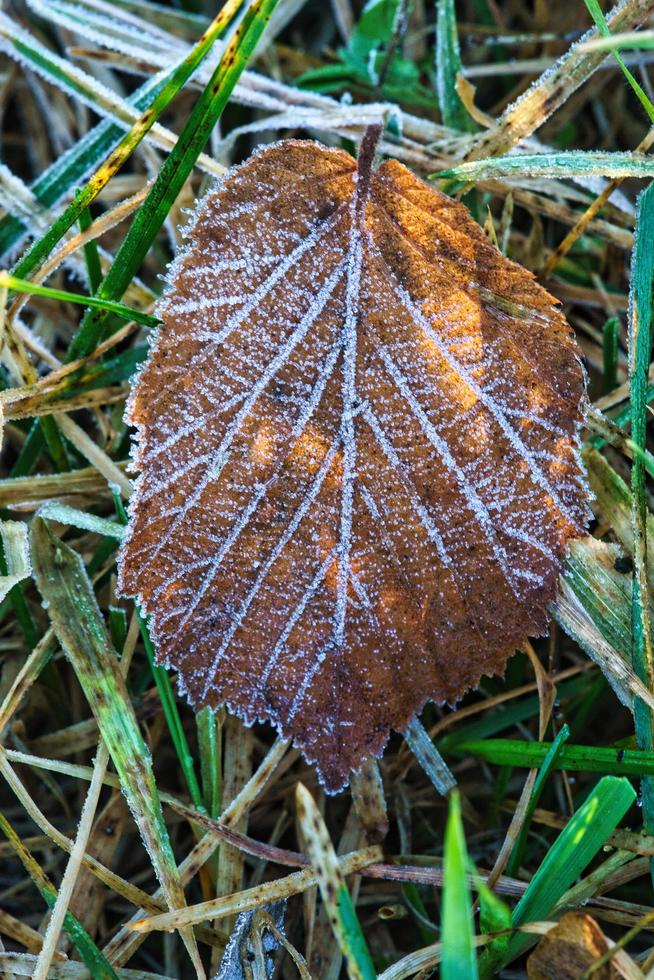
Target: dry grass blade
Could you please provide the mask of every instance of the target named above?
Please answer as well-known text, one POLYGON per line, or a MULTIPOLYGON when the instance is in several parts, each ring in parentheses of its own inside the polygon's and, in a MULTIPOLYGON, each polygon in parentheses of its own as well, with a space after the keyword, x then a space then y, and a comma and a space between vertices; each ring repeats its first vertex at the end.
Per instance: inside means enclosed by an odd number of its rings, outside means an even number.
POLYGON ((47 980, 60 932, 64 922, 69 903, 81 866, 102 786, 103 778, 109 758, 108 750, 104 744, 99 748, 93 775, 81 815, 77 834, 64 877, 61 883, 44 938, 43 945, 34 969, 33 980, 47 980))
POLYGON ((312 864, 315 871, 322 899, 334 934, 345 960, 345 964, 350 980, 374 980, 376 973, 336 854, 323 819, 311 795, 300 782, 296 790, 299 826, 312 864))
MULTIPOLYGON (((175 912, 165 913, 136 921, 131 928, 140 933, 156 930, 167 930, 178 929, 220 917, 239 913, 300 894, 318 883, 318 878, 314 869, 306 869, 272 882, 241 891, 236 894, 215 899, 175 912)), ((380 846, 374 845, 341 857, 338 862, 340 873, 344 877, 362 870, 367 866, 379 862, 382 852, 380 846)))

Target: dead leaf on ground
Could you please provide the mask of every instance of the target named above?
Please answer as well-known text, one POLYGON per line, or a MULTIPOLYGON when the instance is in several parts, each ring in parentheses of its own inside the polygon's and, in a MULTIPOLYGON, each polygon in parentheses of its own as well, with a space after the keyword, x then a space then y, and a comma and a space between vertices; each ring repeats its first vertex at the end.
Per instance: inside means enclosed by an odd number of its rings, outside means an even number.
MULTIPOLYGON (((542 938, 527 961, 527 972, 528 980, 578 980, 595 961, 609 951, 609 945, 600 927, 590 915, 573 911, 565 914, 557 925, 542 938)), ((616 980, 618 974, 608 962, 593 974, 594 980, 616 980)))
POLYGON ((584 528, 586 494, 578 454, 585 376, 572 332, 547 291, 490 245, 463 206, 431 189, 395 160, 372 169, 373 141, 366 139, 358 163, 345 152, 306 141, 288 141, 264 147, 229 175, 200 205, 159 310, 163 322, 130 400, 129 417, 139 432, 135 464, 141 470, 122 556, 121 590, 138 596, 152 620, 160 660, 178 669, 182 686, 196 707, 226 704, 248 722, 267 718, 314 762, 328 791, 340 790, 367 755, 380 755, 391 729, 402 731, 427 699, 453 703, 483 675, 502 672, 508 655, 529 636, 543 633, 567 542, 584 528))

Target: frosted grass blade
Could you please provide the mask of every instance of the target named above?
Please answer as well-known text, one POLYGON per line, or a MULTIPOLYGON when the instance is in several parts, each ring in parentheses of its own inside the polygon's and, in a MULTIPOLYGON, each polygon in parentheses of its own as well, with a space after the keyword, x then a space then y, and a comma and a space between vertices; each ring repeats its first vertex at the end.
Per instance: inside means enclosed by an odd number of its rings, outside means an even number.
MULTIPOLYGON (((32 559, 36 582, 48 608, 51 621, 60 642, 70 661, 96 719, 119 776, 123 790, 171 909, 184 908, 186 904, 160 802, 150 756, 138 726, 132 705, 89 580, 82 562, 78 555, 52 534, 43 518, 35 517, 32 524, 32 559)), ((203 974, 196 943, 189 929, 180 932, 199 975, 203 974)))
POLYGON ((520 154, 485 158, 472 161, 432 174, 431 178, 473 182, 499 178, 526 177, 530 178, 541 177, 557 179, 595 176, 611 178, 650 178, 654 176, 654 159, 648 155, 628 152, 578 151, 565 151, 560 153, 520 154))
POLYGON ((438 0, 436 12, 436 44, 435 48, 436 66, 436 87, 440 112, 444 125, 463 132, 473 132, 476 127, 460 99, 456 89, 457 76, 462 72, 456 17, 455 0, 438 0))

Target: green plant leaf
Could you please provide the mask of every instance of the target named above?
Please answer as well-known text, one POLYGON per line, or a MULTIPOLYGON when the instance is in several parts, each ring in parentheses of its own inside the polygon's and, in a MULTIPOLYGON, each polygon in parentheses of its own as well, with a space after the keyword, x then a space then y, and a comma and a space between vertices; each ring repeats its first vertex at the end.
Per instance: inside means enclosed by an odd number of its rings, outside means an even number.
POLYGON ((437 0, 436 15, 436 88, 442 120, 445 125, 464 132, 473 132, 477 128, 461 101, 456 88, 457 78, 462 71, 458 35, 455 0, 437 0))

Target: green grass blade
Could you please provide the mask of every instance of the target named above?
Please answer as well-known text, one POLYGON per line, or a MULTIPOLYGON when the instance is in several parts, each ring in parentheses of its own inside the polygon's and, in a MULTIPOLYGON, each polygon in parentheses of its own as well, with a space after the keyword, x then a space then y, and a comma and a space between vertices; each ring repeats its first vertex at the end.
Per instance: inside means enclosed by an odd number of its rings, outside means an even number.
MULTIPOLYGON (((84 243, 83 250, 87 271, 89 290, 92 294, 96 292, 102 280, 102 272, 97 242, 94 239, 84 243)), ((80 231, 83 232, 89 229, 92 223, 92 219, 90 209, 86 208, 80 215, 79 222, 80 231)))
POLYGON ((618 348, 620 320, 616 317, 611 317, 605 323, 603 329, 603 368, 602 387, 605 394, 611 392, 617 385, 618 348))
POLYGON ((478 980, 477 959, 474 944, 474 926, 470 888, 467 881, 468 857, 461 815, 460 795, 456 790, 450 794, 449 813, 445 833, 444 858, 444 881, 441 930, 442 954, 440 980, 478 980))
MULTIPOLYGON (((613 54, 624 75, 640 102, 648 116, 651 122, 654 122, 654 106, 642 87, 637 81, 624 62, 617 50, 613 50, 613 54)), ((586 6, 600 34, 605 38, 611 38, 611 33, 605 17, 597 0, 584 0, 586 6)))
MULTIPOLYGON (((529 696, 521 699, 514 698, 487 712, 484 718, 461 725, 455 730, 443 735, 439 742, 439 746, 445 755, 452 753, 460 742, 490 738, 504 730, 529 719, 537 718, 539 710, 539 696, 529 696)), ((588 673, 579 675, 563 682, 557 686, 558 698, 567 709, 568 702, 573 699, 586 700, 593 681, 592 675, 588 673)))
POLYGON ((220 815, 222 800, 220 739, 217 719, 214 711, 209 708, 205 708, 198 712, 196 720, 204 804, 207 812, 212 818, 216 818, 220 815))
POLYGON ((604 51, 608 52, 618 50, 651 50, 654 46, 654 31, 650 30, 644 30, 615 34, 611 34, 585 42, 585 50, 604 51))
MULTIPOLYGON (((644 450, 646 446, 647 408, 646 396, 652 343, 652 290, 654 286, 654 251, 652 247, 654 232, 654 184, 650 186, 640 197, 634 249, 632 259, 632 280, 629 323, 629 374, 632 410, 632 440, 637 447, 644 450)), ((647 563, 647 509, 644 462, 640 456, 635 456, 632 465, 631 476, 634 573, 632 595, 632 662, 636 673, 649 691, 654 691, 654 653, 652 642, 647 563)), ((654 748, 654 716, 651 709, 640 699, 634 699, 634 712, 636 736, 640 748, 650 751, 654 748)), ((654 832, 654 780, 650 778, 642 781, 643 819, 646 831, 654 832)), ((651 871, 654 877, 654 861, 651 871)))
POLYGON ((110 313, 129 321, 134 321, 150 327, 157 327, 160 322, 157 318, 138 310, 107 300, 43 286, 20 279, 6 272, 0 271, 0 288, 5 287, 14 291, 77 304, 102 310, 109 314, 110 313))
POLYGON ((558 900, 586 868, 616 828, 636 799, 636 793, 628 780, 607 776, 599 781, 584 803, 574 815, 548 852, 514 911, 512 921, 514 926, 545 918, 558 900))
MULTIPOLYGON (((80 557, 52 533, 43 519, 37 516, 32 523, 32 561, 35 578, 59 641, 71 663, 87 700, 92 710, 121 782, 121 786, 163 889, 170 909, 185 907, 186 903, 162 810, 149 752, 141 734, 125 684, 89 579, 80 557)), ((182 937, 196 966, 200 963, 196 943, 190 930, 183 930, 182 937)))
POLYGON ((520 868, 532 818, 546 783, 564 746, 570 735, 570 731, 567 725, 564 725, 552 743, 540 766, 524 816, 523 822, 511 853, 506 870, 506 874, 512 877, 516 877, 520 868))
POLYGON ((636 749, 609 748, 593 746, 571 745, 561 745, 556 755, 551 759, 553 742, 530 742, 508 739, 485 739, 485 740, 459 742, 452 750, 456 755, 472 755, 497 765, 534 768, 544 765, 547 759, 550 770, 594 772, 623 776, 639 777, 645 775, 654 775, 654 752, 636 749))
POLYGON ((180 763, 188 789, 194 804, 198 809, 204 812, 204 803, 195 771, 194 762, 182 724, 169 675, 164 668, 156 664, 153 645, 150 636, 148 623, 144 618, 137 604, 135 604, 139 622, 140 631, 154 680, 158 690, 164 714, 180 763))
POLYGON ((473 132, 477 128, 460 99, 456 88, 457 76, 462 72, 456 17, 455 0, 438 0, 436 11, 436 45, 435 49, 436 65, 436 89, 442 120, 445 125, 464 132, 473 132))

